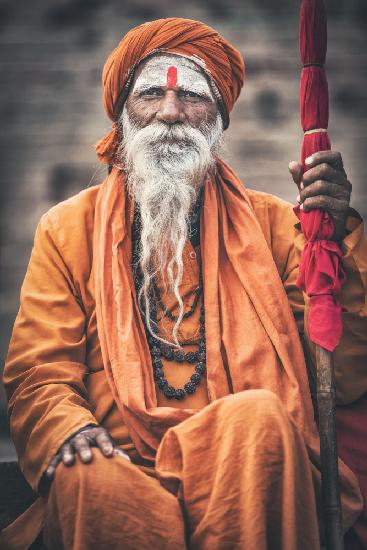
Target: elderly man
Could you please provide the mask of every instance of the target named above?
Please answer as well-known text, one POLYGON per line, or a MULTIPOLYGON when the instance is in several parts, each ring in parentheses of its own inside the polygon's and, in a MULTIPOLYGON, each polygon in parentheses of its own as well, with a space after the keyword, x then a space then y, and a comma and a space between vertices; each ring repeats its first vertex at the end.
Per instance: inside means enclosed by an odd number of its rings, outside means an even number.
MULTIPOLYGON (((299 253, 303 244, 291 206, 273 196, 247 190, 220 157, 223 131, 229 124, 229 114, 244 82, 242 56, 214 30, 199 22, 171 18, 147 23, 130 31, 108 58, 103 73, 105 107, 114 124, 112 132, 97 145, 98 156, 111 167, 105 181, 52 208, 41 220, 24 285, 5 372, 12 432, 25 477, 43 496, 7 531, 7 544, 14 536, 22 549, 42 528, 47 548, 169 549, 317 549, 320 545, 318 518, 320 483, 319 444, 302 346, 304 301, 295 284, 299 253)), ((292 162, 290 170, 300 190, 299 200, 305 210, 327 206, 335 221, 335 239, 343 240, 348 281, 343 294, 346 335, 335 356, 340 398, 350 402, 366 391, 366 373, 356 366, 367 357, 365 320, 361 314, 365 293, 361 278, 366 255, 361 219, 348 215, 350 188, 339 153, 322 152, 308 159, 309 170, 301 177, 301 165, 292 162)), ((340 461, 340 476, 345 530, 352 526, 361 511, 361 494, 354 474, 340 461)))

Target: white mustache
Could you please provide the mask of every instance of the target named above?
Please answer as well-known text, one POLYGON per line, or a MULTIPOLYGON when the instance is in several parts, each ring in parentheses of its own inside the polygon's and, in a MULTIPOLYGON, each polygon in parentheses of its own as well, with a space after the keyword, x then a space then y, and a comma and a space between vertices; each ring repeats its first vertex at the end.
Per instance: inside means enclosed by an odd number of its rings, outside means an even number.
POLYGON ((167 144, 172 145, 178 145, 191 147, 195 149, 207 146, 208 144, 208 140, 206 136, 205 129, 200 130, 189 125, 179 124, 170 125, 160 122, 155 122, 142 128, 136 129, 133 135, 133 141, 138 141, 142 144, 156 147, 156 146, 165 148, 167 144))

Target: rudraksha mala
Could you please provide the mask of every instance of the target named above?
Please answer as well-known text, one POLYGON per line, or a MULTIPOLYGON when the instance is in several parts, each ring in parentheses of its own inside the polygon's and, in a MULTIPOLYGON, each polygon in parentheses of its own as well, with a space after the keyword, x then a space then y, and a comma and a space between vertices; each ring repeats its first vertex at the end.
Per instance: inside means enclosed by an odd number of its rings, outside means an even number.
MULTIPOLYGON (((191 351, 185 352, 163 343, 159 340, 150 334, 145 321, 146 318, 144 308, 139 302, 139 308, 141 312, 151 356, 152 362, 154 379, 157 386, 164 394, 167 399, 183 400, 188 395, 194 394, 206 371, 205 317, 204 303, 200 308, 200 339, 198 349, 196 352, 191 351), (164 374, 162 361, 162 357, 169 361, 176 361, 182 363, 186 362, 192 364, 196 363, 195 370, 183 388, 175 388, 169 384, 164 374)), ((139 211, 136 209, 132 228, 133 260, 133 271, 136 293, 138 298, 142 283, 142 276, 139 264, 139 248, 141 225, 139 211)), ((150 304, 151 320, 158 329, 157 318, 157 305, 163 312, 163 314, 173 321, 177 321, 177 317, 168 311, 163 302, 156 283, 154 280, 149 298, 150 304)), ((196 309, 201 295, 203 296, 203 288, 201 274, 198 288, 195 292, 194 299, 189 311, 184 314, 184 319, 190 317, 196 309)))

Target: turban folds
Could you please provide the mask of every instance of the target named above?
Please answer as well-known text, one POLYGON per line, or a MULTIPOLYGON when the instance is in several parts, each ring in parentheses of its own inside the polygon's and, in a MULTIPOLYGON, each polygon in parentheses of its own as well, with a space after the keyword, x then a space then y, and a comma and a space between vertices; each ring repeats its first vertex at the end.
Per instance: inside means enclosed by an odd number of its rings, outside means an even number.
POLYGON ((185 56, 197 63, 215 84, 220 93, 225 127, 228 127, 228 115, 238 97, 244 81, 244 63, 240 52, 231 45, 216 31, 210 27, 198 21, 178 18, 168 18, 145 23, 129 31, 109 56, 104 67, 102 77, 103 84, 104 104, 107 114, 114 124, 112 131, 97 144, 96 149, 99 158, 103 163, 113 164, 115 153, 121 139, 117 126, 117 122, 128 93, 135 69, 142 60, 155 53, 166 52, 185 56))

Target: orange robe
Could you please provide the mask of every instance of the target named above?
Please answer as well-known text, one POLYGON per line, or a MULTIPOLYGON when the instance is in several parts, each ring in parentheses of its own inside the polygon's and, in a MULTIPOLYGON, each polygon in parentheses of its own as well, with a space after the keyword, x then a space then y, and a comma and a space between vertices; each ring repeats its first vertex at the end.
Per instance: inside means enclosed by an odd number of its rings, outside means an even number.
POLYGON ((87 466, 78 463, 71 468, 59 467, 48 498, 44 536, 47 547, 53 550, 63 549, 84 550, 95 548, 123 549, 200 550, 211 548, 218 550, 257 550, 269 548, 273 550, 320 550, 315 499, 312 481, 312 475, 305 444, 278 397, 266 390, 247 390, 218 400, 167 432, 158 450, 156 470, 163 484, 169 491, 122 458, 106 459, 96 452, 94 461, 87 466))
MULTIPOLYGON (((16 322, 4 376, 9 398, 9 408, 12 434, 19 456, 20 465, 28 481, 36 489, 51 458, 65 439, 72 433, 89 423, 102 424, 118 443, 142 469, 152 471, 152 463, 148 463, 140 458, 129 436, 108 384, 103 366, 96 326, 94 273, 92 267, 92 241, 94 222, 94 210, 98 187, 87 190, 54 208, 43 217, 37 230, 34 249, 21 293, 21 307, 16 322)), ((367 391, 367 372, 363 365, 366 356, 365 317, 366 258, 362 224, 358 218, 350 217, 351 234, 343 242, 344 261, 349 279, 342 292, 342 302, 346 309, 344 338, 336 353, 336 373, 339 399, 345 403, 352 402, 367 391)), ((290 205, 270 195, 248 190, 254 212, 271 251, 301 333, 303 328, 304 303, 302 295, 295 286, 299 253, 303 243, 303 236, 291 227, 296 221, 290 205)), ((182 288, 186 294, 194 291, 198 280, 198 266, 191 244, 187 243, 185 251, 185 267, 182 288)), ((195 395, 186 397, 184 402, 169 402, 169 406, 201 409, 209 402, 204 380, 195 395)), ((173 429, 177 436, 176 448, 186 449, 190 461, 190 425, 194 430, 201 417, 197 414, 181 424, 188 427, 188 433, 181 434, 180 425, 173 429)), ((187 379, 191 366, 170 364, 166 369, 168 380, 175 386, 180 388, 187 379)), ((160 451, 161 477, 176 482, 183 477, 176 462, 175 469, 166 458, 163 445, 160 451)), ((198 327, 197 319, 193 318, 191 323, 184 323, 181 337, 192 344, 198 327)), ((33 535, 29 522, 23 529, 23 543, 33 535)), ((42 519, 46 503, 41 499, 34 507, 42 519)), ((354 513, 349 517, 349 523, 357 516, 360 504, 356 493, 354 513)), ((287 449, 291 439, 297 437, 287 426, 287 449)), ((166 405, 164 396, 158 391, 158 406, 166 405)), ((203 415, 214 414, 212 406, 204 408, 203 415)), ((168 440, 166 446, 170 445, 173 454, 176 445, 168 440)), ((194 531, 198 516, 194 513, 194 531)), ((300 457, 304 451, 298 445, 300 457)), ((41 519, 33 525, 42 525, 41 519)), ((242 444, 247 447, 247 438, 242 444)), ((290 422, 283 416, 284 423, 290 422)))

